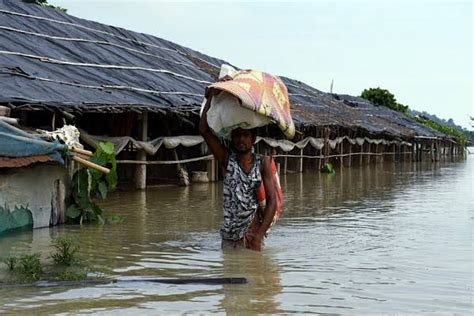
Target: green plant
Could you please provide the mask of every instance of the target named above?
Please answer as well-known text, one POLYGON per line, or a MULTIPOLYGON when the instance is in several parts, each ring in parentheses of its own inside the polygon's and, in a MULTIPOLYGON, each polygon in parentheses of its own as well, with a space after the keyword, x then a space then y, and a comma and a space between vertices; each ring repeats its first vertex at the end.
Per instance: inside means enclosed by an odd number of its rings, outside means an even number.
POLYGON ((61 12, 66 13, 67 11, 68 10, 59 6, 54 6, 56 5, 49 4, 47 0, 22 0, 25 2, 34 4, 49 8, 51 8, 61 12))
POLYGON ((467 142, 467 135, 458 130, 452 127, 446 125, 440 124, 431 120, 422 118, 420 117, 415 117, 415 120, 419 123, 443 133, 454 137, 459 144, 464 147, 465 146, 467 142))
POLYGON ((333 165, 330 163, 325 163, 321 169, 321 172, 326 173, 334 173, 335 171, 333 165))
POLYGON ((109 142, 104 143, 100 142, 94 154, 91 158, 91 161, 102 166, 106 166, 110 168, 110 172, 106 175, 96 170, 87 168, 82 168, 75 172, 72 183, 72 204, 67 208, 66 213, 67 218, 73 221, 79 221, 81 224, 84 220, 92 222, 97 222, 101 224, 105 224, 105 219, 103 215, 103 211, 92 199, 99 198, 105 199, 110 192, 116 189, 117 182, 116 163, 114 145, 109 142))
POLYGON ((409 107, 404 105, 397 102, 395 96, 387 90, 378 87, 374 88, 364 89, 362 93, 361 92, 361 97, 370 101, 378 106, 384 106, 399 112, 406 113, 409 107))
POLYGON ((11 271, 15 269, 16 265, 18 262, 18 258, 14 256, 8 256, 4 261, 4 262, 8 267, 11 271))
POLYGON ((40 255, 38 254, 34 254, 30 255, 24 255, 20 257, 19 262, 21 267, 21 271, 20 271, 24 279, 29 280, 27 281, 35 280, 33 281, 39 280, 41 276, 43 273, 43 269, 42 265, 40 261, 40 255))
POLYGON ((87 278, 87 271, 85 270, 75 271, 71 271, 67 270, 60 273, 59 274, 57 277, 59 280, 66 281, 78 281, 83 280, 87 278))
POLYGON ((55 248, 55 252, 50 253, 50 256, 56 264, 62 265, 69 266, 75 262, 77 262, 76 254, 80 247, 75 240, 67 237, 56 237, 52 242, 53 247, 55 248))

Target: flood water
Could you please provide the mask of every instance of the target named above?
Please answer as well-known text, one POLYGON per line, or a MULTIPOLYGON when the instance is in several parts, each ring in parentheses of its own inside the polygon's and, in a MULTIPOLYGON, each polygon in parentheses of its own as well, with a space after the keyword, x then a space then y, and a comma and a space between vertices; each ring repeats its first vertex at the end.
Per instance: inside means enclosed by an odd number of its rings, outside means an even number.
MULTIPOLYGON (((121 214, 125 221, 120 224, 68 226, 11 234, 0 238, 0 256, 39 252, 47 259, 52 238, 65 235, 77 237, 81 243, 80 255, 91 264, 106 269, 109 276, 122 279, 145 277, 165 278, 224 277, 246 277, 249 284, 210 285, 190 284, 173 285, 144 282, 52 288, 28 288, 0 289, 0 313, 105 314, 215 313, 277 313, 358 314, 379 313, 473 314, 473 233, 474 213, 473 190, 474 156, 470 155, 466 161, 418 164, 408 163, 387 163, 358 168, 339 170, 333 175, 323 175, 314 171, 301 174, 288 174, 281 179, 286 201, 283 217, 272 230, 262 254, 245 250, 223 253, 220 249, 220 239, 217 231, 222 218, 222 184, 197 184, 185 189, 171 186, 151 188, 144 192, 121 192, 115 194, 103 205, 109 214, 121 214)), ((0 277, 6 274, 6 265, 0 266, 0 277)))

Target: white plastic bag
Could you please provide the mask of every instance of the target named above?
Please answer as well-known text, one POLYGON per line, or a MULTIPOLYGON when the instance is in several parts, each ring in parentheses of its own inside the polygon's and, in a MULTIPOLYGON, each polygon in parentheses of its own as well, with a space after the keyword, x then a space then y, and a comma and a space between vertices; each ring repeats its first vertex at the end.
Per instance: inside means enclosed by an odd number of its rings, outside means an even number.
POLYGON ((236 97, 229 93, 223 91, 211 99, 211 105, 207 115, 208 126, 214 131, 217 136, 224 138, 230 138, 230 134, 233 129, 238 128, 250 129, 266 125, 271 122, 270 118, 259 114, 248 109, 242 107, 236 97))

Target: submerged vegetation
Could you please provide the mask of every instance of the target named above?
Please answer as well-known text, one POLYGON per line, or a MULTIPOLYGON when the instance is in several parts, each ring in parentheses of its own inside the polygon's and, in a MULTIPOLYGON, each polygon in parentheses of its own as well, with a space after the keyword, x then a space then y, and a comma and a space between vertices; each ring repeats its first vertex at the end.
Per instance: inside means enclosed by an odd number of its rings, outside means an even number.
POLYGON ((335 171, 333 165, 330 163, 326 163, 322 166, 321 171, 323 173, 335 173, 335 171))
POLYGON ((0 283, 26 283, 42 280, 51 281, 57 280, 64 281, 74 281, 85 280, 88 276, 90 269, 79 257, 77 253, 80 247, 78 241, 69 237, 59 237, 53 240, 51 244, 54 250, 50 254, 49 258, 53 259, 53 262, 42 262, 40 254, 27 254, 20 256, 9 256, 2 261, 7 266, 9 273, 9 278, 6 282, 0 281, 0 283))
POLYGON ((40 279, 44 272, 43 267, 40 261, 40 254, 35 253, 30 255, 24 255, 19 258, 18 262, 20 266, 20 275, 24 281, 35 281, 40 279))
POLYGON ((64 237, 59 237, 53 240, 52 244, 56 251, 50 254, 50 255, 54 262, 59 265, 70 266, 77 261, 76 254, 79 249, 78 243, 74 240, 70 238, 64 237))
POLYGON ((66 216, 70 222, 81 223, 85 221, 90 222, 96 222, 100 224, 104 224, 106 220, 103 214, 103 210, 93 201, 97 198, 105 199, 109 193, 116 189, 117 182, 116 163, 114 146, 111 142, 99 143, 95 152, 91 159, 91 161, 99 165, 109 167, 111 172, 106 175, 96 170, 88 168, 81 168, 74 173, 72 181, 72 202, 66 211, 66 216))

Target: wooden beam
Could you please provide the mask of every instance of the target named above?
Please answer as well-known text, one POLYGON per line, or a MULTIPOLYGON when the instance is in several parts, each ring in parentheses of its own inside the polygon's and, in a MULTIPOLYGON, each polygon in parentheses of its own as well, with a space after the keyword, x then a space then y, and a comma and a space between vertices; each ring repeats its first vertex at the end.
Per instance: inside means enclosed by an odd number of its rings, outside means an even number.
MULTIPOLYGON (((146 189, 147 170, 146 163, 142 164, 137 164, 135 171, 135 188, 141 190, 146 189)), ((139 125, 140 127, 140 140, 147 141, 148 129, 148 112, 144 112, 140 114, 141 120, 139 125)), ((137 160, 144 162, 147 160, 146 152, 142 149, 137 152, 137 160)))

